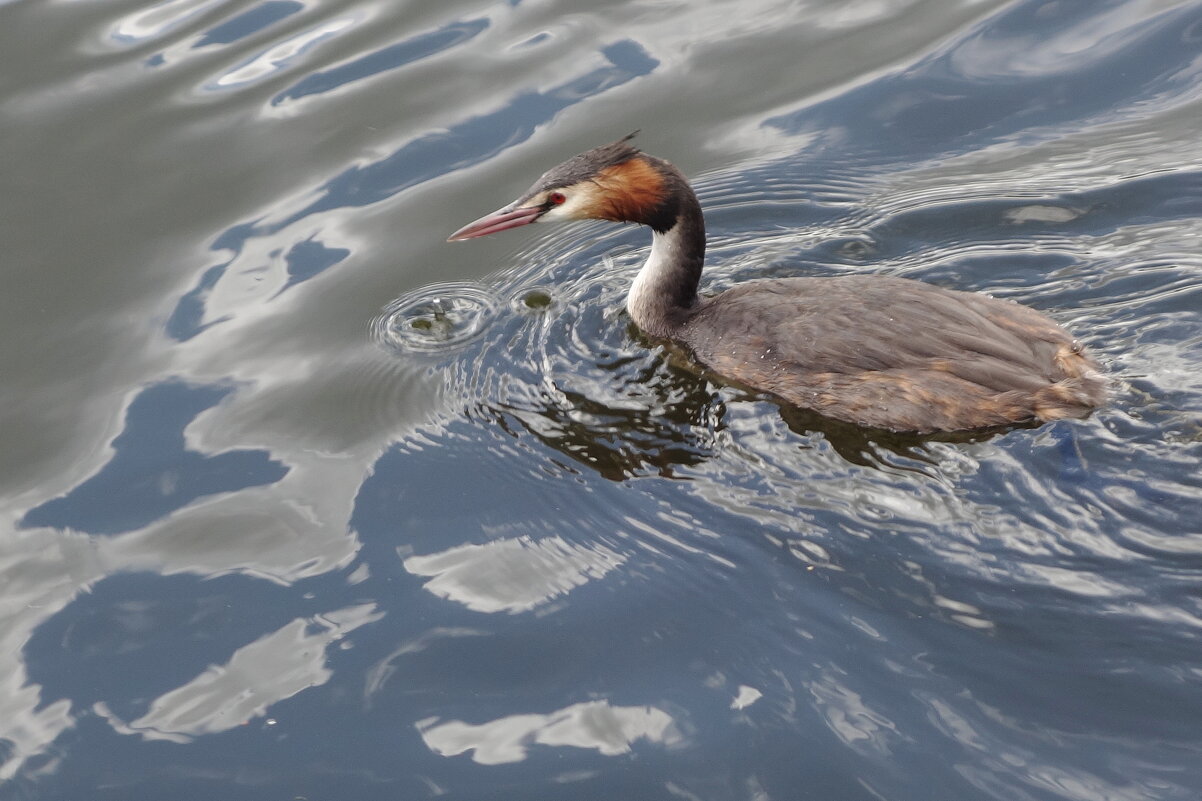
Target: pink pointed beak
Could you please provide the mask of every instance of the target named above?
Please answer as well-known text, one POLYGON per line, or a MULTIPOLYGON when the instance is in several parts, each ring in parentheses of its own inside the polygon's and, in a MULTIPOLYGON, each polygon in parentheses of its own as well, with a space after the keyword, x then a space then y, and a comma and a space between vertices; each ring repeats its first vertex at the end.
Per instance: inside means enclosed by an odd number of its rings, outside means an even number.
POLYGON ((489 214, 463 227, 451 235, 447 241, 457 241, 480 237, 533 223, 545 210, 540 206, 511 209, 507 207, 489 214))

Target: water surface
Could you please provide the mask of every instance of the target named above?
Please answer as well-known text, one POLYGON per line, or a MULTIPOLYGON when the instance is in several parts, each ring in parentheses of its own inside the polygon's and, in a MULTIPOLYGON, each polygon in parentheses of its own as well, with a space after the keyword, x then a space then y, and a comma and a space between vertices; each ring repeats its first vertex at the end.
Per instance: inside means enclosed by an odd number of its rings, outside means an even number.
POLYGON ((0 196, 5 292, 0 293, 0 676, 0 799, 171 798, 790 799, 1195 800, 1202 789, 1202 167, 1196 136, 1202 109, 1202 3, 1159 1, 553 2, 419 3, 186 0, 92 4, 27 1, 0 5, 0 110, 7 191, 0 196), (1115 379, 1111 405, 1089 418, 978 436, 889 437, 827 422, 699 376, 636 334, 621 303, 649 247, 647 231, 625 225, 540 226, 452 246, 445 235, 515 196, 558 160, 638 129, 643 148, 674 161, 695 180, 711 234, 706 290, 769 275, 889 274, 1013 299, 1046 312, 1082 339, 1115 379))

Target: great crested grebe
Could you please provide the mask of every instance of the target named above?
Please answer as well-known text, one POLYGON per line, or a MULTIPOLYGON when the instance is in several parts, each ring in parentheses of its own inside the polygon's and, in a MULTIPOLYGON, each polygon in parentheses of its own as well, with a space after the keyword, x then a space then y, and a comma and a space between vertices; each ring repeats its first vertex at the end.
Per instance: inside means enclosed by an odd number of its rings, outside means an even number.
POLYGON ((697 295, 706 244, 701 206, 686 179, 671 163, 645 154, 629 143, 632 135, 569 159, 546 173, 516 201, 456 231, 447 241, 471 239, 536 222, 596 219, 645 224, 654 231, 650 255, 630 288, 626 304, 630 317, 645 334, 683 344, 696 360, 722 377, 832 418, 864 426, 911 432, 955 431, 1082 416, 1105 401, 1106 383, 1095 363, 1069 333, 1042 314, 1017 303, 884 275, 752 280, 709 298, 697 295))

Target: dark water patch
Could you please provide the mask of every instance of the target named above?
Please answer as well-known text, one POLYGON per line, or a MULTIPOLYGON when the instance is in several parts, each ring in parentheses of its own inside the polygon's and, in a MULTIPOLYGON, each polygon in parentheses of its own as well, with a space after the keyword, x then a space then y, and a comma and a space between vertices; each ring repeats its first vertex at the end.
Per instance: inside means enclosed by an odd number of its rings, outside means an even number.
POLYGON ((200 497, 278 482, 289 470, 263 450, 235 450, 208 456, 187 448, 183 430, 202 412, 213 407, 232 391, 227 387, 192 386, 178 382, 166 382, 143 390, 128 406, 125 430, 112 441, 113 457, 95 474, 64 495, 33 508, 22 517, 21 525, 28 527, 43 526, 102 534, 114 534, 139 528, 177 511, 200 497))
POLYGON ((315 236, 292 246, 284 257, 288 277, 287 282, 280 292, 313 278, 347 258, 351 251, 345 248, 331 248, 321 243, 315 236))
POLYGON ((194 43, 193 48, 200 48, 212 45, 227 45, 255 34, 303 10, 305 5, 294 0, 266 0, 253 8, 209 29, 194 43))
MULTIPOLYGON (((786 680, 757 659, 757 641, 779 638, 776 616, 750 620, 724 605, 723 581, 734 570, 757 570, 749 559, 762 546, 751 520, 737 526, 752 536, 745 540, 718 538, 713 528, 730 530, 730 523, 691 500, 685 484, 656 478, 631 486, 579 471, 516 473, 506 470, 512 448, 528 449, 536 457, 546 452, 535 438, 518 436, 509 447, 472 448, 471 442, 483 436, 496 444, 494 429, 457 423, 425 435, 378 462, 357 503, 355 524, 370 549, 388 547, 383 533, 400 525, 417 535, 413 556, 401 555, 406 569, 428 579, 426 591, 479 612, 509 613, 492 626, 491 640, 472 636, 435 639, 429 647, 388 658, 387 680, 374 686, 373 707, 401 713, 400 702, 421 703, 437 716, 417 726, 431 751, 456 759, 445 766, 434 765, 435 776, 466 793, 481 792, 490 766, 510 765, 515 780, 529 771, 542 772, 553 758, 560 770, 591 770, 629 750, 648 759, 684 748, 681 767, 719 752, 734 760, 752 745, 726 738, 724 721, 743 716, 735 702, 753 704, 755 694, 739 688, 744 680, 772 694, 760 708, 778 723, 748 729, 755 744, 783 738, 800 754, 812 752, 817 743, 787 732, 799 699, 786 680), (439 503, 468 470, 483 479, 495 496, 472 500, 473 515, 439 503), (548 686, 590 686, 595 700, 587 710, 573 704, 556 710, 538 705, 548 686), (576 750, 558 751, 578 719, 616 728, 610 736, 575 734, 576 750), (681 662, 683 654, 732 648, 747 657, 718 669, 705 658, 681 662), (644 646, 618 654, 608 651, 605 644, 621 632, 644 646), (433 681, 440 692, 426 703, 414 687, 433 681), (681 617, 671 611, 684 598, 699 614, 681 617), (484 650, 490 655, 487 676, 473 670, 484 650), (558 636, 583 625, 591 632, 587 638, 558 636), (582 507, 581 487, 600 497, 582 507), (698 573, 697 560, 726 567, 698 573), (630 685, 644 688, 634 697, 618 688, 630 685), (510 647, 525 655, 510 666, 510 647), (506 520, 514 508, 525 509, 519 519, 506 520), (664 684, 664 665, 675 678, 664 684), (538 619, 521 613, 542 610, 538 619), (673 483, 683 489, 662 494, 673 483), (626 518, 637 507, 645 513, 626 518)), ((792 761, 771 772, 773 784, 782 786, 813 769, 792 761)), ((783 575, 759 583, 766 604, 773 592, 786 592, 783 575)), ((831 693, 838 699, 838 680, 831 680, 831 693)), ((845 786, 832 774, 832 786, 845 786)))
POLYGON ((910 198, 911 208, 897 210, 867 230, 876 242, 888 243, 892 248, 880 254, 882 258, 899 256, 903 248, 929 248, 956 240, 986 242, 1000 233, 1011 233, 1010 239, 1034 247, 1047 238, 1062 239, 1075 236, 1103 236, 1121 227, 1195 218, 1202 213, 1202 172, 1182 171, 1120 181, 1105 188, 1034 200, 982 197, 972 197, 948 201, 917 197, 910 198), (1021 226, 1020 230, 1008 232, 1005 223, 1021 226))
POLYGON ((180 297, 164 325, 165 333, 177 341, 184 342, 196 336, 212 326, 228 320, 227 316, 208 321, 204 321, 208 297, 228 268, 229 262, 205 268, 194 287, 180 297))
POLYGON ((363 80, 438 54, 469 41, 488 28, 490 20, 483 18, 453 23, 434 31, 419 35, 361 57, 335 68, 311 73, 271 99, 272 105, 279 105, 315 94, 324 94, 358 81, 363 80))
POLYGON ((1184 32, 1199 23, 1199 9, 1195 3, 1131 24, 1124 16, 1121 3, 1021 3, 987 21, 939 53, 902 70, 809 108, 768 120, 766 124, 793 133, 812 132, 821 138, 836 132, 838 149, 865 150, 888 159, 900 154, 964 152, 1019 135, 1028 143, 1061 135, 1061 127, 1096 116, 1111 120, 1130 114, 1146 113, 1141 98, 1187 95, 1196 78, 1195 49, 1184 32), (1094 45, 1088 61, 1081 58, 1086 42, 1094 45), (1098 74, 1111 76, 1107 81, 1096 80, 1098 74))
POLYGON ((210 665, 223 663, 236 649, 289 621, 293 617, 286 591, 277 585, 248 577, 229 576, 207 579, 186 575, 131 574, 109 577, 81 594, 37 629, 25 646, 25 660, 31 680, 41 685, 42 704, 68 698, 79 714, 84 714, 99 701, 128 721, 145 714, 154 698, 198 676, 210 665))

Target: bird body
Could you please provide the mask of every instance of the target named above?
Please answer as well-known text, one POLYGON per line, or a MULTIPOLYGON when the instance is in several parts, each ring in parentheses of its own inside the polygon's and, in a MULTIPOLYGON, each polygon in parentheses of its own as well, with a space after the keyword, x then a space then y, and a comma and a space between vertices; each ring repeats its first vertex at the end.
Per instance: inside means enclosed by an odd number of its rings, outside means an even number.
POLYGON ((1105 401, 1105 381, 1095 363, 1069 333, 1041 313, 1016 303, 900 278, 880 276, 769 279, 746 282, 709 298, 698 295, 706 245, 701 208, 686 179, 669 162, 641 153, 626 138, 571 158, 546 174, 513 203, 462 228, 450 240, 474 238, 537 221, 603 219, 647 224, 653 231, 652 249, 627 296, 627 308, 635 324, 647 335, 683 344, 697 361, 720 376, 838 420, 896 431, 953 431, 1083 416, 1105 401))

